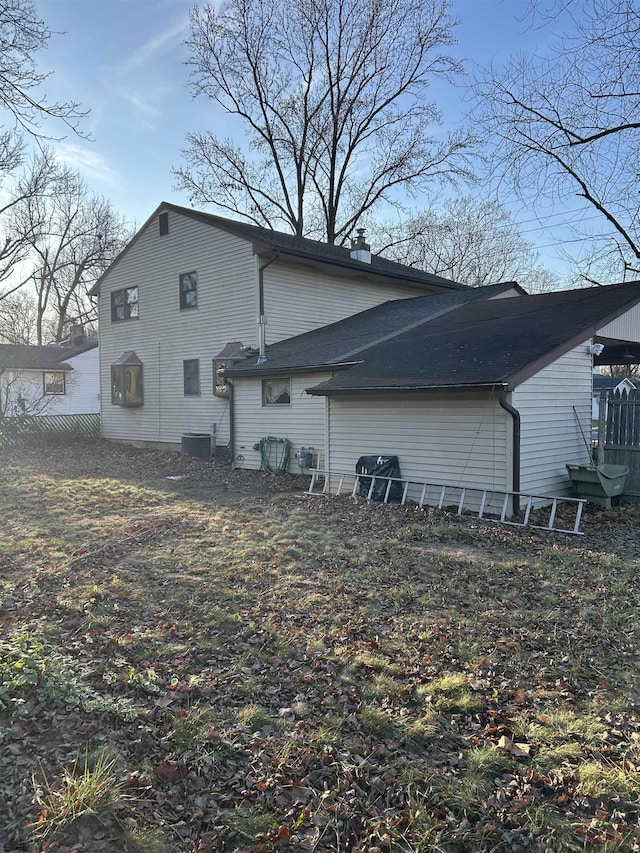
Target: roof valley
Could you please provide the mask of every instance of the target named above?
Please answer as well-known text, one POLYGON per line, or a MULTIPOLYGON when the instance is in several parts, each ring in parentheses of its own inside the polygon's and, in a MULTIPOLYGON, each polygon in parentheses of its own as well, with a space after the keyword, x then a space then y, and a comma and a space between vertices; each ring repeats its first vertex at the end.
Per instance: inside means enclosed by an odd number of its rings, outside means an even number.
POLYGON ((328 361, 327 364, 341 364, 346 363, 346 360, 373 347, 391 340, 399 336, 404 333, 411 331, 425 324, 433 321, 445 314, 450 313, 457 306, 449 305, 442 308, 430 316, 421 318, 373 341, 361 345, 328 361))

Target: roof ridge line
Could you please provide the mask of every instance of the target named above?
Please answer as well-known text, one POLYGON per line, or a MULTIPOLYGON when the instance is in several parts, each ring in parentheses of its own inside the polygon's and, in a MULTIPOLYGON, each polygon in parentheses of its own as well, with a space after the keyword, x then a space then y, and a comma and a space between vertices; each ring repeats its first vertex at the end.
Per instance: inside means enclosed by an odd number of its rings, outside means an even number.
POLYGON ((446 292, 456 292, 471 289, 469 286, 437 274, 418 269, 374 252, 373 257, 382 265, 388 264, 391 269, 380 268, 375 264, 362 264, 351 257, 348 246, 334 244, 312 237, 299 235, 258 225, 254 223, 222 216, 216 213, 189 208, 169 202, 163 202, 158 209, 163 206, 188 217, 217 227, 251 243, 273 249, 278 248, 284 255, 318 261, 330 265, 356 269, 379 276, 405 279, 418 289, 437 288, 446 292), (432 280, 423 280, 421 276, 429 276, 432 280), (322 250, 330 250, 324 258, 322 250), (331 250, 338 253, 335 257, 330 254, 331 250), (314 246, 315 251, 307 247, 314 246))

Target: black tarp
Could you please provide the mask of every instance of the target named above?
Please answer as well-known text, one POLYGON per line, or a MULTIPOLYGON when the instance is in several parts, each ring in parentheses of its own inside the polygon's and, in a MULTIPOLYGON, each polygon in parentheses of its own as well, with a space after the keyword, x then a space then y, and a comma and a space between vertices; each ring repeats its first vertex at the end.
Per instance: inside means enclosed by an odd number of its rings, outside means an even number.
MULTIPOLYGON (((359 476, 363 474, 397 478, 401 477, 398 456, 364 455, 359 458, 356 465, 356 472, 359 476)), ((378 479, 374 478, 374 484, 370 499, 376 501, 384 501, 389 481, 385 479, 378 479)), ((388 500, 401 500, 403 493, 403 483, 393 481, 390 486, 388 500)), ((371 486, 371 477, 360 476, 358 491, 359 495, 367 497, 371 486)))

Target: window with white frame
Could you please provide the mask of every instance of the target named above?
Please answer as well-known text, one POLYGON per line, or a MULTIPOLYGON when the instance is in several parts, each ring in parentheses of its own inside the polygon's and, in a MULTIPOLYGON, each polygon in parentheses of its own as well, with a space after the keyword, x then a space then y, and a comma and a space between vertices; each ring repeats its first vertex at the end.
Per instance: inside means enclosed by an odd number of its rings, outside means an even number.
POLYGON ((66 394, 65 371, 45 371, 43 374, 43 391, 44 395, 62 395, 66 394))
POLYGON ((285 405, 290 405, 291 401, 291 380, 288 378, 272 378, 262 380, 262 406, 285 405))

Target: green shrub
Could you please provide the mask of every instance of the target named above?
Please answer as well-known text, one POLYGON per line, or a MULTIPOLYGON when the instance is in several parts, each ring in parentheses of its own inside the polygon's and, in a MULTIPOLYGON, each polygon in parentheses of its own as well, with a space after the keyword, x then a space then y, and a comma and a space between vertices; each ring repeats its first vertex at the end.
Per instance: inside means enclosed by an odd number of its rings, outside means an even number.
POLYGON ((83 683, 74 672, 76 665, 73 659, 58 652, 43 642, 28 635, 21 635, 0 642, 0 708, 7 711, 11 720, 24 716, 26 702, 34 700, 47 706, 77 709, 87 712, 112 712, 125 719, 135 719, 137 713, 127 702, 103 697, 83 683))

